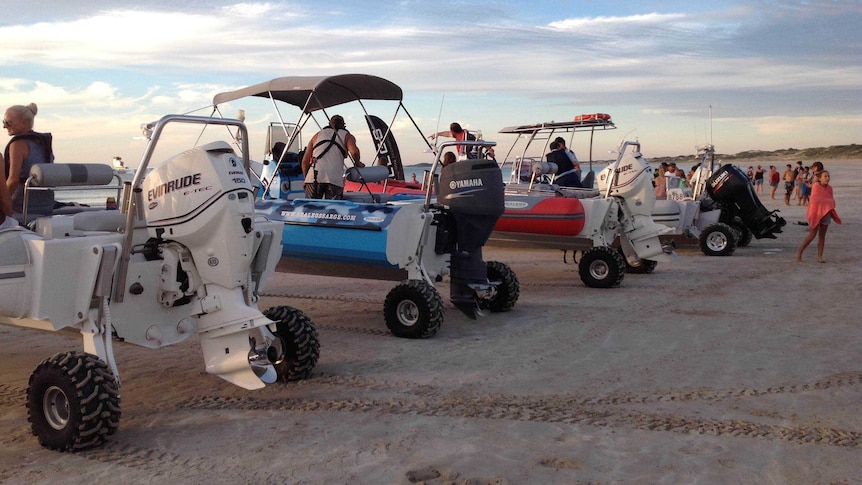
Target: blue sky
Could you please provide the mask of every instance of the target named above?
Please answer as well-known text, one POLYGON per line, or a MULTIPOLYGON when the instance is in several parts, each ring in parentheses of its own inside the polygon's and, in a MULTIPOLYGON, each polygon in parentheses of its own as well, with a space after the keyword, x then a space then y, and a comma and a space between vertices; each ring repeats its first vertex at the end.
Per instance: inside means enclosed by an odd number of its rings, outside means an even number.
MULTIPOLYGON (((391 79, 405 90, 405 104, 426 134, 455 120, 508 148, 514 140, 496 132, 504 126, 569 119, 581 113, 610 112, 619 129, 596 136, 596 158, 602 158, 624 138, 641 140, 645 156, 694 154, 695 146, 709 141, 708 106, 713 106, 713 141, 720 153, 862 143, 862 3, 857 0, 683 2, 679 1, 341 1, 233 2, 214 0, 128 2, 110 1, 45 0, 28 2, 0 20, 0 107, 37 102, 36 131, 53 131, 58 161, 107 162, 117 154, 135 166, 145 146, 138 138, 140 125, 169 113, 181 113, 209 105, 214 94, 281 76, 368 73, 391 79)), ((248 110, 253 158, 262 156, 264 124, 270 112, 248 110)), ((406 163, 428 161, 418 142, 397 134, 406 163)), ((371 151, 371 144, 362 136, 359 148, 371 151)), ((581 153, 588 145, 586 139, 573 145, 581 153)), ((238 102, 226 114, 247 108, 238 102)))

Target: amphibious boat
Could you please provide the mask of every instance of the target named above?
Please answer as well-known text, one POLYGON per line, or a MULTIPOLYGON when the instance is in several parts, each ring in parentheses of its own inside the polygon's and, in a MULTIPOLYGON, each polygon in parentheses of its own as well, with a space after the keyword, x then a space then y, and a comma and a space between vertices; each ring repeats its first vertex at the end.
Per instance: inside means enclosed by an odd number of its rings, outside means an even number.
MULTIPOLYGON (((302 185, 305 177, 296 169, 302 153, 273 150, 266 174, 260 175, 262 198, 256 204, 256 213, 281 224, 283 248, 279 271, 401 281, 387 296, 384 303, 384 319, 391 332, 398 337, 425 338, 435 335, 443 322, 443 303, 434 283, 450 277, 450 302, 472 319, 490 312, 503 312, 512 309, 519 295, 518 281, 511 269, 503 263, 482 260, 482 248, 503 208, 503 184, 500 169, 494 161, 479 159, 442 168, 440 158, 403 105, 402 89, 387 79, 363 74, 283 77, 214 96, 213 116, 220 116, 229 103, 243 102, 245 111, 252 98, 265 98, 276 111, 286 147, 304 148, 298 141, 304 128, 320 129, 337 110, 351 128, 360 119, 368 125, 370 137, 353 130, 359 144, 371 140, 375 150, 362 149, 362 159, 376 162, 370 167, 348 166, 345 177, 360 184, 361 190, 345 192, 343 200, 304 199, 302 185), (400 153, 391 128, 397 119, 412 125, 435 156, 431 171, 439 177, 439 189, 432 195, 433 183, 400 199, 393 193, 374 190, 380 182, 403 177, 400 153), (388 123, 366 109, 387 104, 393 113, 388 123), (296 123, 284 123, 283 108, 300 110, 296 123)), ((492 147, 494 142, 469 142, 478 147, 492 147)))

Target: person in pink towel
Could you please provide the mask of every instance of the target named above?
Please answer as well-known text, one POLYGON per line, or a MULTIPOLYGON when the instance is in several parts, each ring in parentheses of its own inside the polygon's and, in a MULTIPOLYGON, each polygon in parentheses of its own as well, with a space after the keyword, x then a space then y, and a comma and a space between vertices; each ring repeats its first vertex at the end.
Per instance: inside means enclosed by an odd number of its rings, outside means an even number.
POLYGON ((835 209, 836 205, 833 194, 832 188, 829 184, 830 176, 828 171, 824 170, 819 173, 817 181, 813 184, 806 216, 809 226, 809 234, 803 242, 797 253, 797 261, 802 261, 802 256, 806 247, 818 236, 818 261, 824 264, 823 254, 826 235, 829 225, 832 220, 839 224, 842 222, 835 209))

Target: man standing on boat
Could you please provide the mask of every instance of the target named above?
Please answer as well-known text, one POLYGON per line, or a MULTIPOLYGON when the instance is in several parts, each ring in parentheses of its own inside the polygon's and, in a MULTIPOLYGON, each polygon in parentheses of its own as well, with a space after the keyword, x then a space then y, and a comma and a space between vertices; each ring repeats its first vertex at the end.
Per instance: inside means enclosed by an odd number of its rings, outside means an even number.
POLYGON ((329 119, 329 124, 312 137, 304 153, 301 165, 305 176, 304 187, 306 197, 318 199, 342 199, 343 185, 344 163, 348 156, 352 159, 353 165, 360 168, 365 166, 360 161, 360 154, 355 137, 346 130, 346 125, 342 116, 334 115, 329 119))
MULTIPOLYGON (((434 139, 440 136, 450 137, 455 139, 457 141, 476 141, 476 136, 463 129, 459 123, 454 122, 450 124, 450 129, 447 131, 443 131, 429 135, 429 138, 434 139)), ((479 158, 474 146, 458 145, 457 146, 459 158, 466 155, 466 158, 471 159, 479 158)))

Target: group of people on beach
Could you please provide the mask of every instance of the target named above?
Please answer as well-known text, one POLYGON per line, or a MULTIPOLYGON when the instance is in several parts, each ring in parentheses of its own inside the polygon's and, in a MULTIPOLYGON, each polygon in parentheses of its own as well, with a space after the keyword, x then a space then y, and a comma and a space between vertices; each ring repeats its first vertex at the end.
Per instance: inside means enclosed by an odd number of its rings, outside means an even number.
POLYGON ((791 164, 787 164, 782 177, 785 183, 785 205, 790 205, 791 200, 797 200, 797 205, 808 206, 816 172, 824 170, 821 162, 815 162, 810 166, 803 166, 803 161, 797 161, 795 167, 791 164))
POLYGON ((691 179, 697 166, 692 167, 691 171, 687 174, 682 168, 678 168, 675 162, 661 162, 655 173, 655 194, 657 199, 667 199, 667 179, 670 177, 678 177, 680 180, 680 188, 691 187, 691 179))

